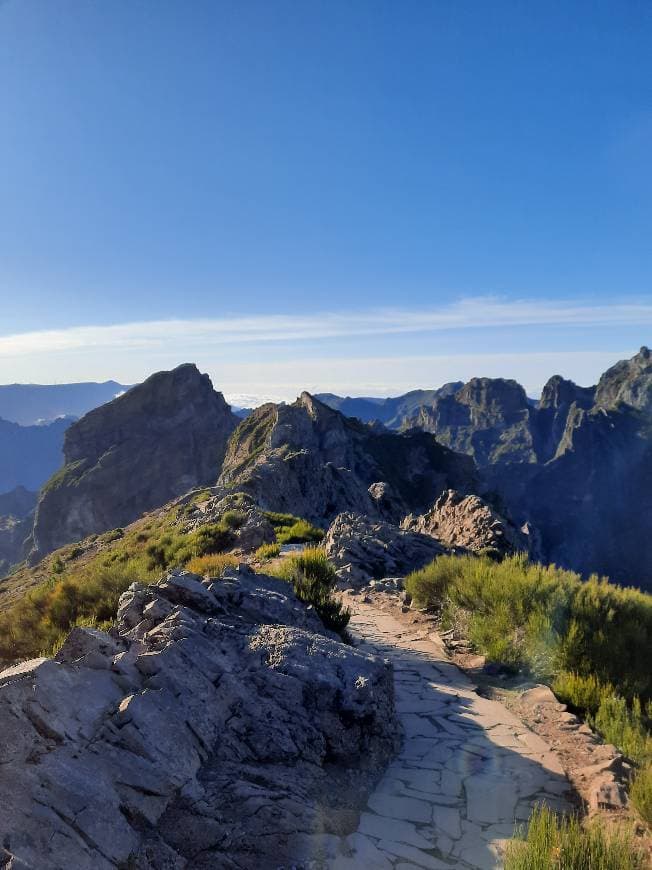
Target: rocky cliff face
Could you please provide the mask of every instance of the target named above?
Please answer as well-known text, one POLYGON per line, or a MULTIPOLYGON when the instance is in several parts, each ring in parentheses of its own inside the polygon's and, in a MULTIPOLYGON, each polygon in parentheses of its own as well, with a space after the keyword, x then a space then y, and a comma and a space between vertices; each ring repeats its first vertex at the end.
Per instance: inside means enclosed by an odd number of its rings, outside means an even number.
POLYGON ((604 374, 596 388, 581 388, 560 378, 552 378, 545 387, 535 418, 540 462, 535 466, 495 465, 484 470, 488 485, 498 491, 516 519, 531 521, 541 534, 542 559, 588 574, 596 571, 624 584, 652 588, 652 557, 640 543, 652 533, 652 437, 652 365, 649 351, 644 347, 633 359, 616 364, 604 374))
POLYGON ((261 407, 241 423, 230 442, 219 483, 249 493, 265 509, 291 512, 324 526, 342 510, 388 518, 398 521, 408 510, 423 509, 446 488, 454 487, 466 492, 477 483, 473 461, 440 445, 428 433, 414 432, 401 435, 365 425, 332 409, 304 392, 292 406, 268 405, 261 407))
POLYGON ((55 548, 89 535, 129 523, 144 511, 160 505, 191 488, 214 481, 219 471, 228 439, 238 422, 220 393, 214 391, 207 375, 201 375, 194 365, 183 365, 172 371, 158 373, 117 399, 89 413, 67 430, 64 445, 65 464, 42 489, 36 512, 31 561, 35 561, 55 548))
POLYGON ((404 422, 405 427, 411 426, 435 434, 439 441, 454 450, 472 455, 479 466, 500 462, 533 462, 537 460, 532 429, 532 418, 533 412, 523 388, 513 380, 474 378, 456 392, 439 398, 432 406, 424 406, 411 418, 404 422))
POLYGON ((32 660, 0 673, 0 825, 2 866, 52 870, 114 870, 128 867, 140 870, 274 869, 291 861, 314 859, 319 834, 346 833, 356 828, 359 807, 396 745, 392 668, 387 662, 345 645, 325 631, 315 612, 297 600, 286 582, 254 574, 242 566, 215 582, 182 572, 171 574, 151 588, 134 585, 120 599, 117 629, 109 635, 93 629, 74 629, 56 658, 32 660))

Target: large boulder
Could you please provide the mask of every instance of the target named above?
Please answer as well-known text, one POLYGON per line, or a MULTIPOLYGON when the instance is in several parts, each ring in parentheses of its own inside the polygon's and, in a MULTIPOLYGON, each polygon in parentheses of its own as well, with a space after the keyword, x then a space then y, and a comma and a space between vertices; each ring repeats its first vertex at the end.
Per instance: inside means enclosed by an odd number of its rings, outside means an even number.
POLYGON ((182 514, 181 526, 184 532, 191 532, 207 524, 218 523, 227 524, 231 531, 232 539, 231 549, 237 549, 244 553, 251 553, 264 544, 275 542, 276 537, 274 529, 267 517, 250 496, 244 493, 230 493, 226 495, 216 487, 213 495, 203 501, 198 502, 191 500, 182 514))
POLYGON ((319 835, 347 833, 356 828, 359 807, 396 745, 392 665, 344 644, 324 629, 314 610, 297 600, 288 583, 241 569, 212 580, 177 571, 150 588, 135 584, 121 597, 117 627, 111 634, 77 627, 54 659, 36 659, 0 673, 0 828, 4 865, 39 870, 105 870, 129 867, 141 869, 274 868, 308 859, 319 835))
POLYGON ((329 528, 323 542, 328 557, 335 566, 339 578, 358 587, 374 579, 404 575, 423 566, 446 550, 430 536, 405 530, 395 525, 361 515, 346 512, 337 516, 329 528))
POLYGON ((214 391, 208 376, 200 374, 195 365, 182 365, 172 371, 155 374, 117 399, 88 413, 66 431, 64 445, 65 465, 44 486, 37 505, 30 562, 34 563, 54 549, 87 536, 130 523, 143 512, 159 506, 194 487, 213 482, 219 472, 228 439, 239 421, 220 393, 214 391))

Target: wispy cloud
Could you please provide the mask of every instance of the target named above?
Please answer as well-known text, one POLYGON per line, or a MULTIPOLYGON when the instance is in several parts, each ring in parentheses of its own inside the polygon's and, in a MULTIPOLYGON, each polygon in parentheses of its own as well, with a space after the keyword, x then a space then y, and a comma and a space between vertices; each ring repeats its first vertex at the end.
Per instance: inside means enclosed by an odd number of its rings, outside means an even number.
POLYGON ((237 344, 302 340, 323 340, 348 337, 401 334, 532 325, 543 326, 598 326, 602 325, 643 326, 652 324, 652 303, 619 303, 595 305, 580 302, 522 301, 506 301, 499 298, 482 297, 463 300, 445 307, 426 309, 395 308, 363 311, 220 318, 163 320, 36 331, 0 336, 0 357, 17 357, 22 355, 70 353, 91 349, 153 351, 169 347, 170 342, 182 342, 190 348, 198 348, 218 342, 222 344, 237 344))

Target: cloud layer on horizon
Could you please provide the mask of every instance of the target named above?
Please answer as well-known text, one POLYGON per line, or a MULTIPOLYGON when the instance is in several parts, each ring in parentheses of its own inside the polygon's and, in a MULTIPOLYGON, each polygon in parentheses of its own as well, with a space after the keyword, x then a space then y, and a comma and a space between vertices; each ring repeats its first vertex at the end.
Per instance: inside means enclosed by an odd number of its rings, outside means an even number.
POLYGON ((568 347, 561 349, 546 340, 562 329, 643 328, 652 325, 652 304, 641 302, 615 302, 609 305, 574 301, 525 300, 509 301, 494 297, 480 297, 430 309, 395 308, 361 311, 164 320, 43 330, 0 336, 0 382, 47 382, 114 378, 128 383, 143 379, 148 373, 192 360, 212 375, 217 388, 234 397, 289 399, 302 388, 372 395, 385 395, 478 375, 515 377, 532 392, 537 391, 548 376, 557 372, 583 383, 592 383, 603 369, 631 351, 568 347), (431 349, 429 340, 418 346, 418 335, 463 335, 465 330, 474 338, 453 340, 454 351, 445 353, 414 353, 419 349, 431 349), (481 352, 476 345, 479 336, 506 329, 507 339, 491 352, 481 352), (524 327, 542 331, 537 344, 517 350, 509 344, 524 327))

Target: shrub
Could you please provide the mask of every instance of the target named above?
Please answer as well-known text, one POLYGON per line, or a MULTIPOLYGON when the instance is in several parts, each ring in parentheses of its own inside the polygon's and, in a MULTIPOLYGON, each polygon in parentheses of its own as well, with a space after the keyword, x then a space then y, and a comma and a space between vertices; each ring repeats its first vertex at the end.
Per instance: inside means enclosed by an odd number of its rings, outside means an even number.
POLYGON ((232 530, 240 528, 246 519, 246 515, 244 512, 236 510, 228 510, 222 515, 221 522, 225 528, 232 530))
POLYGON ((652 760, 652 737, 648 732, 646 718, 643 714, 640 699, 634 698, 630 706, 625 699, 613 694, 603 696, 593 723, 595 728, 606 741, 615 745, 630 759, 637 763, 642 764, 652 760))
POLYGON ((162 570, 180 565, 184 565, 192 558, 221 552, 233 543, 233 533, 223 523, 202 525, 192 533, 185 534, 175 531, 168 532, 153 540, 147 545, 146 551, 149 561, 149 566, 152 570, 157 568, 162 570))
POLYGON ((113 565, 105 565, 98 560, 88 563, 74 576, 55 578, 30 591, 12 607, 0 615, 0 659, 12 660, 34 656, 43 650, 50 650, 65 637, 68 631, 82 620, 89 620, 94 624, 105 624, 115 618, 119 597, 135 579, 147 582, 151 577, 142 558, 133 557, 124 562, 114 561, 113 565))
POLYGON ((630 797, 632 802, 648 825, 652 826, 652 761, 641 767, 637 773, 632 783, 630 790, 630 797))
POLYGON ((225 568, 232 567, 237 567, 240 561, 237 556, 230 554, 212 554, 192 558, 186 565, 187 570, 202 576, 217 577, 221 576, 225 568))
POLYGON ((652 693, 652 674, 649 667, 649 650, 652 643, 652 597, 634 589, 624 589, 596 577, 583 581, 577 574, 555 567, 529 563, 523 555, 508 557, 498 564, 487 557, 469 556, 441 556, 429 565, 406 578, 406 588, 418 606, 442 606, 447 617, 458 612, 466 615, 470 637, 481 652, 514 668, 527 668, 540 678, 550 681, 564 671, 582 678, 594 678, 600 684, 617 686, 620 693, 630 701, 638 695, 648 699, 652 693))
POLYGON ((547 806, 539 806, 533 811, 528 824, 527 833, 520 829, 508 845, 505 856, 504 870, 640 870, 644 867, 644 856, 635 846, 632 836, 621 830, 606 831, 597 821, 583 827, 577 818, 559 819, 547 806))
POLYGON ((255 558, 262 562, 279 556, 281 547, 280 543, 268 543, 260 546, 255 552, 255 558))
POLYGON ((316 543, 323 539, 324 535, 323 530, 313 525, 306 520, 290 514, 268 511, 264 515, 270 522, 275 530, 277 542, 282 544, 297 543, 316 543))
POLYGON ((328 560, 324 551, 318 548, 308 548, 301 553, 288 557, 274 571, 275 575, 292 583, 295 593, 300 600, 313 606, 326 627, 338 632, 343 632, 350 619, 350 611, 337 599, 333 595, 336 579, 335 569, 328 560))
POLYGON ((104 543, 110 543, 114 541, 118 540, 124 537, 124 529, 120 528, 116 528, 109 531, 100 536, 100 540, 104 543))
POLYGON ((559 699, 568 704, 578 711, 595 715, 597 712, 603 697, 614 694, 614 689, 610 684, 602 685, 594 674, 583 676, 573 672, 561 671, 552 682, 552 689, 559 699))

